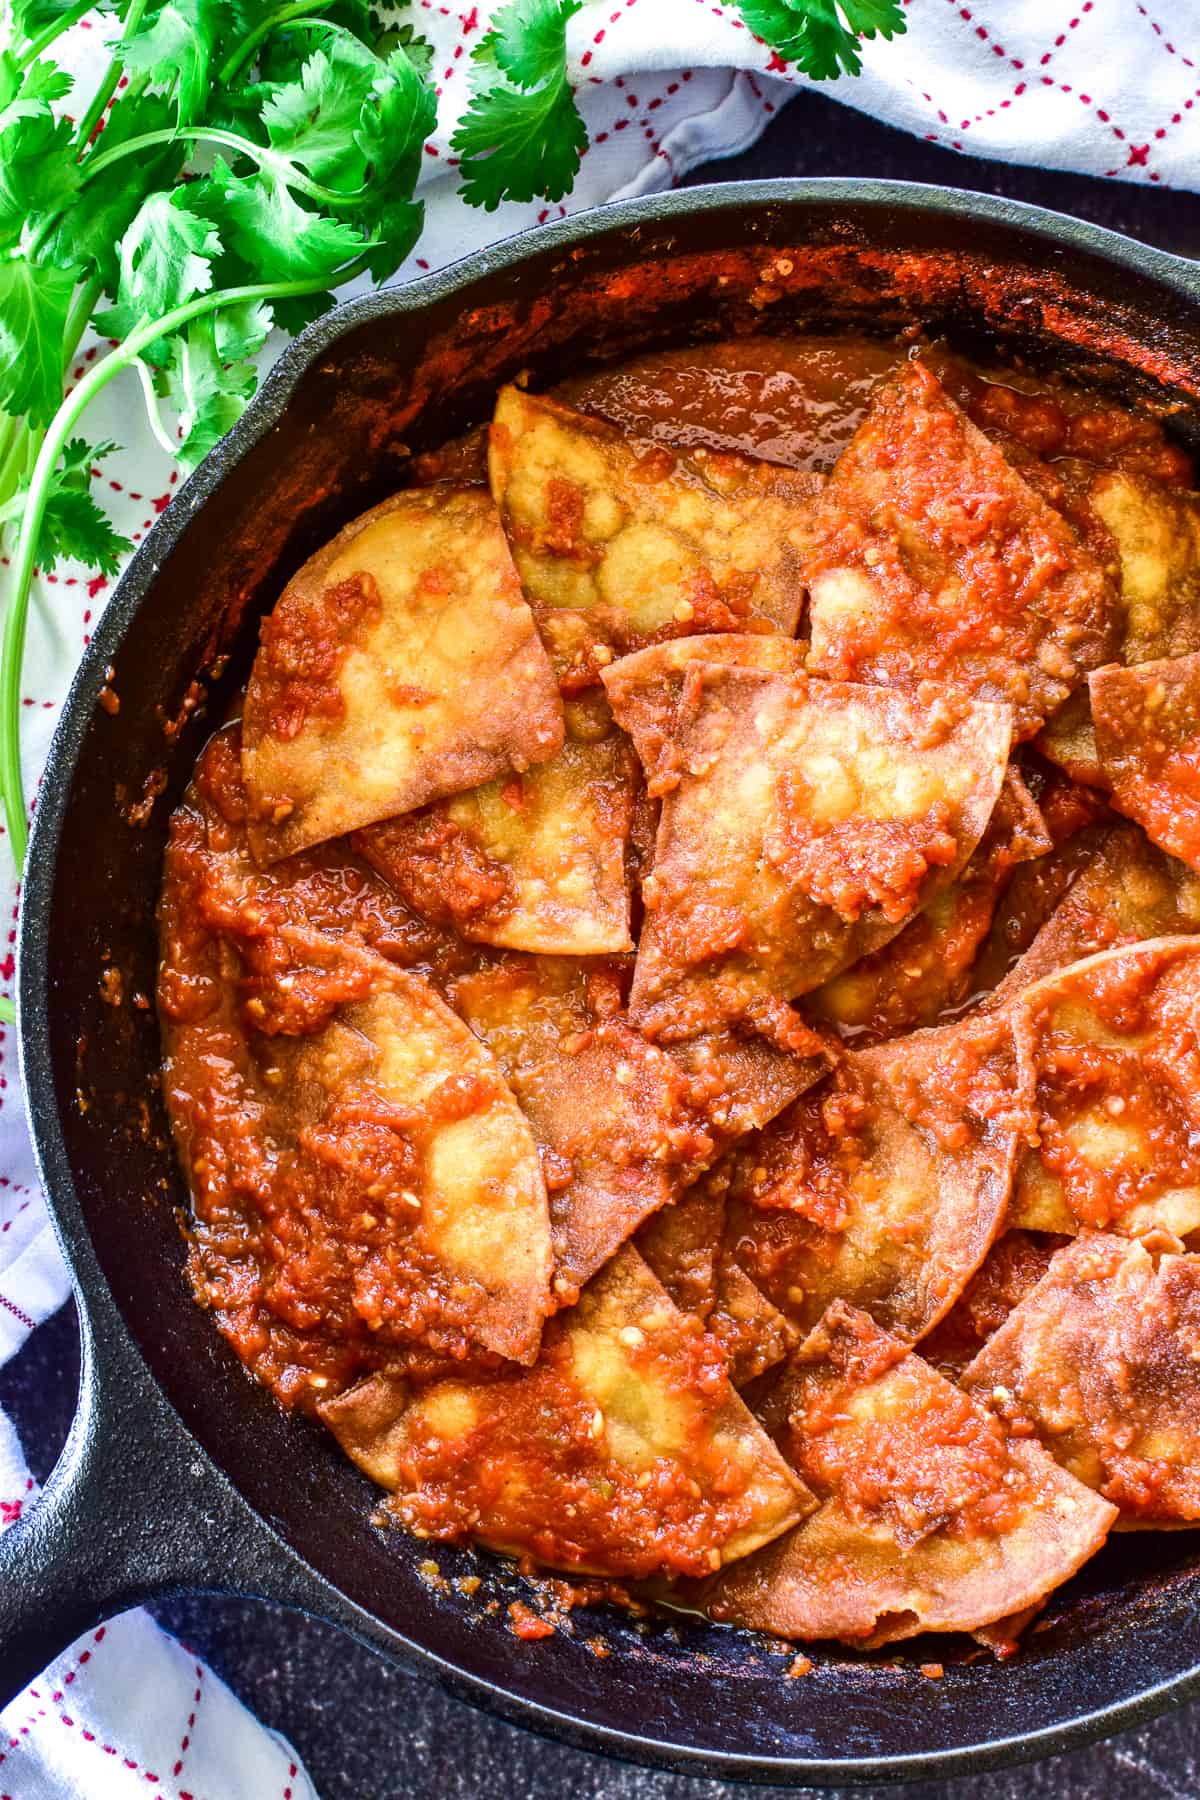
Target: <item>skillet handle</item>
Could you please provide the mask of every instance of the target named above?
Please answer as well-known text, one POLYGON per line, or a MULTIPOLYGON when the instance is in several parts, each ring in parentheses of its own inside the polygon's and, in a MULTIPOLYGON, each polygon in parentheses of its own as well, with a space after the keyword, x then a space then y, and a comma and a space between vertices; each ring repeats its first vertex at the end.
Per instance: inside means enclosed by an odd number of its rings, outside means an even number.
POLYGON ((151 1598, 204 1590, 259 1595, 313 1610, 315 1595, 304 1570, 189 1438, 135 1355, 111 1340, 98 1359, 94 1316, 81 1307, 83 1364, 79 1407, 66 1446, 39 1499, 0 1539, 0 1706, 4 1706, 79 1635, 116 1614, 151 1598))

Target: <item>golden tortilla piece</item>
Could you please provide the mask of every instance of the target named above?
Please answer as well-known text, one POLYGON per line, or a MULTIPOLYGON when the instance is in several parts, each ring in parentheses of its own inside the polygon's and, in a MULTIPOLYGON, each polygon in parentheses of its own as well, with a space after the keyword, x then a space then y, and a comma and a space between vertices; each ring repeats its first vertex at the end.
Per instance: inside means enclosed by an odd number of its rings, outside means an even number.
POLYGON ((729 1360, 730 1379, 739 1392, 784 1359, 800 1337, 795 1328, 755 1285, 724 1246, 726 1182, 723 1165, 649 1219, 637 1235, 638 1250, 681 1310, 693 1313, 720 1342, 729 1360))
POLYGON ((293 577, 264 625, 243 711, 243 757, 252 850, 261 863, 548 759, 563 742, 562 710, 553 675, 520 586, 495 508, 484 492, 447 486, 398 494, 351 523, 293 577))
POLYGON ((1019 870, 1010 893, 1016 910, 1002 908, 976 970, 981 989, 989 990, 984 1006, 1000 1007, 1040 978, 1104 949, 1152 938, 1200 931, 1200 879, 1193 871, 1151 845, 1136 826, 1120 824, 1088 827, 1043 865, 1027 871, 1043 892, 1025 891, 1019 870), (1034 934, 1014 966, 1009 967, 1013 947, 1019 948, 1026 920, 1032 920, 1034 934), (1049 900, 1048 916, 1043 916, 1036 902, 1044 896, 1049 900))
POLYGON ((811 670, 833 678, 911 688, 935 679, 962 695, 1012 704, 1017 741, 1029 738, 1113 648, 1116 598, 1102 566, 1061 516, 1045 503, 949 397, 926 365, 912 360, 884 385, 813 508, 804 565, 810 596, 811 670))
POLYGON ((1004 778, 1012 715, 1007 707, 956 700, 931 690, 919 697, 894 691, 700 664, 689 671, 670 754, 680 771, 679 785, 664 800, 652 873, 644 883, 645 916, 630 1004, 633 1021, 653 1036, 681 1037, 740 1016, 759 1021, 888 941, 961 872, 987 825, 1004 778))
POLYGON ((797 1353, 784 1379, 789 1420, 783 1446, 820 1502, 819 1509, 787 1536, 704 1585, 700 1592, 714 1618, 783 1637, 809 1640, 833 1637, 867 1649, 933 1631, 970 1631, 1027 1610, 1070 1578, 1103 1543, 1117 1511, 1060 1468, 1036 1442, 1009 1437, 997 1418, 853 1308, 837 1302, 797 1353))
POLYGON ((651 646, 624 657, 602 671, 601 679, 618 724, 631 738, 647 779, 653 783, 662 751, 675 732, 675 721, 688 669, 698 662, 752 668, 782 674, 802 672, 807 651, 805 643, 775 633, 751 634, 730 632, 686 637, 651 646))
POLYGON ((377 1377, 321 1410, 351 1458, 395 1494, 388 1508, 419 1536, 456 1540, 472 1536, 496 1549, 564 1569, 614 1576, 705 1573, 752 1552, 796 1523, 812 1505, 808 1494, 727 1382, 722 1351, 695 1320, 680 1312, 630 1245, 583 1292, 577 1305, 548 1325, 537 1365, 529 1371, 504 1371, 491 1379, 441 1380, 411 1395, 396 1377, 377 1377))
POLYGON ((801 525, 821 478, 736 454, 699 448, 689 453, 623 434, 612 426, 553 400, 507 386, 498 397, 490 438, 489 474, 520 575, 565 691, 593 684, 613 657, 668 637, 682 637, 698 631, 795 630, 802 603, 797 551, 801 525))
POLYGON ((658 1047, 631 1028, 613 990, 566 966, 539 958, 529 964, 510 964, 469 976, 455 986, 454 1004, 497 1057, 546 1156, 555 1261, 555 1292, 567 1301, 643 1222, 697 1179, 735 1138, 764 1124, 823 1073, 828 1063, 822 1055, 800 1060, 760 1040, 717 1034, 679 1046, 658 1047))
POLYGON ((705 1327, 718 1341, 728 1357, 730 1381, 739 1392, 784 1360, 800 1338, 795 1326, 766 1297, 735 1260, 725 1254, 718 1260, 716 1298, 705 1327))
POLYGON ((706 1173, 676 1200, 657 1211, 639 1230, 636 1241, 640 1253, 677 1306, 706 1323, 717 1301, 718 1267, 725 1220, 725 1183, 706 1173))
POLYGON ((956 1303, 933 1331, 922 1341, 921 1354, 934 1368, 956 1380, 1024 1297, 1044 1276, 1055 1254, 1069 1239, 1061 1235, 1009 1229, 994 1243, 985 1260, 956 1303))
POLYGON ((1016 767, 1010 764, 988 827, 959 878, 910 921, 888 945, 861 960, 807 997, 806 1012, 828 1021, 860 1047, 933 1024, 968 996, 977 955, 1014 868, 1047 855, 1054 846, 1038 807, 1016 767))
POLYGON ((471 940, 511 949, 550 955, 592 955, 618 953, 632 948, 626 850, 639 774, 628 745, 615 733, 598 742, 568 742, 556 757, 520 775, 511 775, 424 809, 368 827, 354 835, 353 844, 418 914, 471 940))
MULTIPOLYGON (((360 976, 357 995, 334 1008, 323 1027, 305 1035, 268 1037, 258 1052, 264 1087, 275 1098, 269 1128, 277 1159, 276 1183, 303 1178, 330 1203, 334 1239, 338 1213, 352 1211, 368 1248, 353 1266, 354 1310, 372 1331, 436 1350, 466 1338, 508 1358, 529 1363, 537 1353, 543 1319, 550 1311, 551 1242, 546 1191, 534 1137, 494 1059, 425 981, 375 954, 330 941, 339 979, 360 976)), ((317 934, 283 931, 281 936, 319 960, 324 947, 317 934)))
MULTIPOLYGON (((1107 533, 1116 553, 1123 618, 1113 653, 1121 664, 1128 666, 1200 652, 1200 495, 1174 489, 1147 476, 1124 471, 1088 472, 1078 502, 1107 533)), ((1105 787, 1106 777, 1096 742, 1088 693, 1080 689, 1047 724, 1038 740, 1039 748, 1076 779, 1105 787)))
POLYGON ((1018 1151, 1028 1120, 1031 1077, 1007 1018, 968 1019, 846 1056, 829 1080, 803 1096, 739 1155, 729 1206, 728 1241, 733 1254, 764 1294, 802 1329, 810 1329, 836 1298, 867 1311, 896 1337, 916 1342, 950 1309, 980 1264, 1004 1222, 1018 1151))
POLYGON ((1154 661, 1130 668, 1110 667, 1096 672, 1088 679, 1098 756, 1116 809, 1141 824, 1152 841, 1193 868, 1200 869, 1200 652, 1183 657, 1154 661))
POLYGON ((1014 1002, 1014 1025, 1027 1039, 1035 1073, 1036 1148, 1026 1149, 1019 1163, 1012 1197, 1011 1224, 1029 1229, 1073 1234, 1082 1229, 1106 1229, 1130 1236, 1161 1229, 1182 1237, 1200 1228, 1200 938, 1170 937, 1103 952, 1037 981, 1014 1002))
POLYGON ((1064 1468, 1120 1508, 1123 1523, 1158 1525, 1200 1521, 1200 1256, 1152 1253, 1144 1244, 1108 1234, 1088 1233, 1058 1252, 1041 1282, 1028 1294, 964 1372, 964 1387, 1022 1430, 1032 1427, 1044 1446, 1064 1468))

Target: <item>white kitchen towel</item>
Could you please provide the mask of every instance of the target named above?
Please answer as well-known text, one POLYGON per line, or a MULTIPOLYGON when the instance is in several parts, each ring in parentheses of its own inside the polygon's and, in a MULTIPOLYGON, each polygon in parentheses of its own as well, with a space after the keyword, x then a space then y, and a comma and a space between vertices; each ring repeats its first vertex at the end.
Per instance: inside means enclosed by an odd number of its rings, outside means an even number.
MULTIPOLYGON (((1137 0, 906 0, 907 36, 863 46, 864 74, 825 90, 847 104, 949 149, 1152 185, 1200 186, 1200 5, 1180 0, 1169 11, 1137 0)), ((763 46, 719 0, 590 0, 569 27, 572 70, 591 141, 574 193, 560 206, 506 204, 490 216, 464 206, 457 197, 450 137, 466 101, 470 53, 486 30, 491 5, 456 6, 418 0, 410 11, 434 49, 440 97, 438 130, 426 149, 427 227, 400 280, 568 210, 668 187, 701 162, 746 149, 802 79, 763 46)), ((142 1615, 127 1615, 97 1641, 78 1643, 2 1718, 0 1800, 158 1792, 172 1800, 299 1800, 313 1791, 286 1747, 255 1724, 224 1687, 142 1615)), ((0 1029, 0 1364, 66 1296, 68 1285, 37 1188, 24 1121, 12 1032, 0 1029)), ((23 681, 23 749, 27 791, 32 797, 72 671, 113 584, 65 566, 40 584, 23 681)), ((137 543, 172 499, 178 478, 141 419, 135 377, 112 386, 86 421, 89 436, 115 438, 125 449, 105 463, 104 492, 119 529, 137 543)), ((0 1419, 0 1530, 31 1503, 34 1491, 13 1433, 0 1419)), ((0 843, 0 993, 12 990, 17 893, 0 843)), ((104 22, 92 16, 73 29, 66 58, 81 74, 94 75, 103 55, 104 22)), ((74 380, 105 350, 90 339, 81 348, 74 380)))

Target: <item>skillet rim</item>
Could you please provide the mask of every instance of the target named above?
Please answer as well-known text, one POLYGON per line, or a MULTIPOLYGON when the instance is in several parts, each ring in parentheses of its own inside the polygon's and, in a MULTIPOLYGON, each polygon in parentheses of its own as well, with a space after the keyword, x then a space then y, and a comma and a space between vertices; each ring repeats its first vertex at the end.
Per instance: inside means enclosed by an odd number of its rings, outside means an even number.
POLYGON ((21 894, 17 949, 18 1056, 27 1113, 51 1219, 73 1280, 87 1363, 83 1386, 104 1384, 104 1361, 114 1347, 93 1342, 119 1333, 119 1356, 149 1383, 193 1457, 200 1456, 256 1520, 291 1573, 311 1583, 310 1610, 351 1631, 391 1658, 435 1675, 452 1693, 489 1713, 582 1748, 683 1773, 717 1775, 755 1784, 826 1785, 938 1778, 1039 1759, 1145 1722, 1200 1692, 1200 1645, 1194 1665, 1106 1705, 1026 1734, 948 1749, 839 1759, 770 1756, 693 1747, 590 1722, 466 1671, 362 1609, 285 1541, 241 1495, 176 1412, 144 1357, 101 1271, 77 1193, 60 1123, 44 997, 50 992, 48 929, 63 821, 80 751, 107 668, 158 577, 160 562, 243 457, 276 424, 295 388, 330 344, 370 320, 419 313, 480 279, 542 254, 637 225, 692 214, 804 203, 927 213, 1000 225, 1138 274, 1200 306, 1200 270, 1178 257, 1087 221, 1006 198, 922 183, 822 178, 781 178, 747 183, 719 183, 611 203, 502 239, 431 274, 346 301, 315 321, 287 345, 240 420, 183 486, 133 556, 102 615, 72 681, 49 751, 35 809, 21 894))

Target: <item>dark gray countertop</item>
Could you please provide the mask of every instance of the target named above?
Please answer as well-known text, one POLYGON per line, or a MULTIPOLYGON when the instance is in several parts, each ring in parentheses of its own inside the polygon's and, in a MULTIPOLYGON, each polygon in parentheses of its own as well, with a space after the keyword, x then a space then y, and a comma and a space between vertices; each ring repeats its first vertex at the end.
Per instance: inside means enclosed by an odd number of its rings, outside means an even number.
MULTIPOLYGON (((737 1791, 728 1784, 640 1771, 546 1742, 484 1717, 423 1682, 409 1678, 327 1626, 260 1604, 204 1597, 156 1607, 159 1619, 202 1654, 266 1723, 282 1731, 302 1754, 323 1800, 472 1800, 486 1792, 511 1800, 733 1800, 737 1791)), ((1200 197, 990 163, 955 155, 877 124, 823 97, 804 94, 779 116, 754 151, 695 173, 691 181, 780 175, 884 177, 943 183, 1012 196, 1084 217, 1185 254, 1200 254, 1200 197)), ((865 1800, 889 1794, 919 1800, 1112 1800, 1195 1800, 1200 1793, 1200 1709, 1200 1702, 1146 1728, 1088 1750, 1025 1768, 954 1783, 853 1791, 865 1800)), ((45 1476, 65 1438, 77 1385, 78 1349, 73 1310, 68 1308, 32 1338, 24 1353, 0 1375, 0 1404, 14 1419, 37 1475, 45 1476)))

